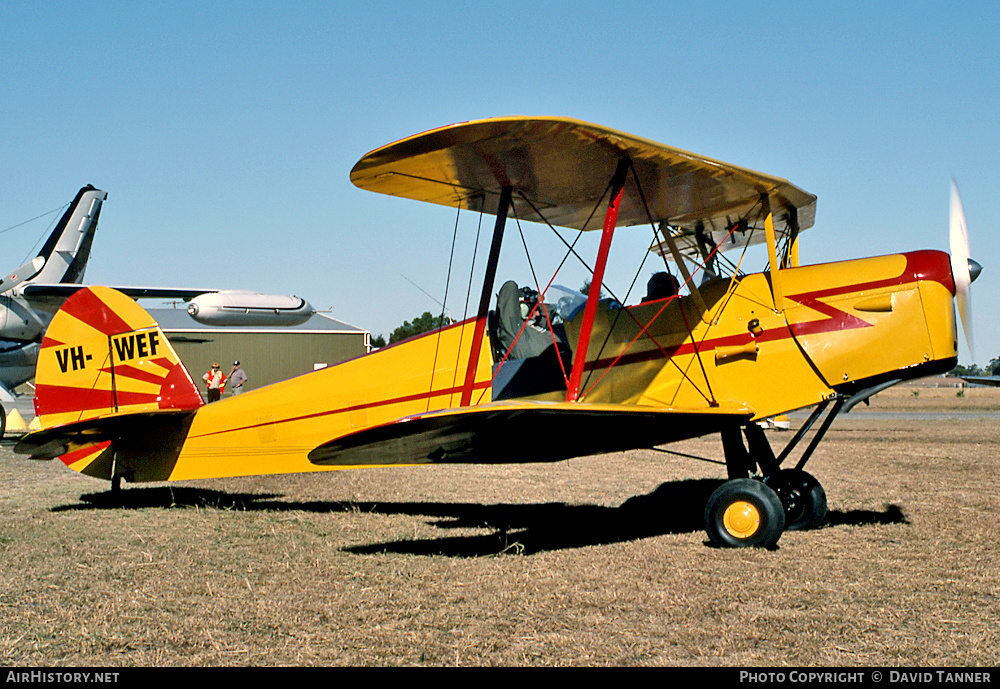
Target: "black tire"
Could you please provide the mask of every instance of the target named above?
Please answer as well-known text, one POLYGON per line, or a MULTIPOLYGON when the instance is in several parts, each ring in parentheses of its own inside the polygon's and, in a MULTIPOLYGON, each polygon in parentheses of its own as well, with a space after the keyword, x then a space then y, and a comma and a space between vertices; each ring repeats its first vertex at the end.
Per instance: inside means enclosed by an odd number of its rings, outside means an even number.
POLYGON ((747 478, 738 478, 726 482, 713 492, 706 505, 704 516, 705 529, 712 543, 722 547, 747 547, 774 548, 785 528, 785 512, 780 499, 770 487, 759 481, 747 478))
POLYGON ((828 512, 827 497, 824 489, 817 479, 807 472, 797 469, 784 469, 764 480, 778 495, 785 511, 785 530, 805 530, 819 528, 825 520, 828 512))
POLYGON ((0 438, 2 438, 6 431, 6 415, 7 413, 5 408, 0 404, 0 438))

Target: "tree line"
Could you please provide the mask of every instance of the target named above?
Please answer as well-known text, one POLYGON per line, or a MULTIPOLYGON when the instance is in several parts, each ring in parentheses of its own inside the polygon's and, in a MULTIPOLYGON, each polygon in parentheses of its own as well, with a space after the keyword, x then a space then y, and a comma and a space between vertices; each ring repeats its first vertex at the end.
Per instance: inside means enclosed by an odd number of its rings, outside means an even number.
POLYGON ((372 348, 379 348, 450 324, 455 321, 444 315, 434 315, 429 312, 425 312, 411 321, 407 321, 392 331, 387 342, 384 335, 380 334, 371 340, 372 348))
POLYGON ((984 369, 975 364, 967 366, 959 365, 950 371, 950 375, 962 376, 1000 375, 1000 355, 990 360, 984 369))

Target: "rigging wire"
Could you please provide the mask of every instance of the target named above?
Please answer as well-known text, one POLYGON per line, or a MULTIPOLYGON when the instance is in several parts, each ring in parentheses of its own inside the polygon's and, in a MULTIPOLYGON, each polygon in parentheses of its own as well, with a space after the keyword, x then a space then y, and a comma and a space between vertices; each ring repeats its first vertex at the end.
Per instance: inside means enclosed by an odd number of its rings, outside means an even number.
MULTIPOLYGON (((468 282, 466 299, 462 317, 463 324, 468 318, 468 310, 470 301, 479 241, 484 213, 483 208, 485 205, 485 194, 483 194, 480 206, 479 220, 477 227, 468 282)), ((452 383, 453 389, 457 384, 457 380, 461 363, 465 332, 466 328, 463 326, 460 331, 459 342, 456 351, 456 363, 453 370, 452 383)))
MULTIPOLYGON (((620 317, 622 311, 626 311, 639 327, 640 331, 599 377, 586 391, 583 397, 590 393, 596 387, 612 368, 641 336, 645 334, 656 346, 664 357, 674 365, 681 374, 703 398, 711 404, 715 403, 714 397, 707 375, 704 370, 704 365, 702 368, 708 390, 707 396, 698 386, 666 351, 656 338, 647 332, 648 328, 677 296, 675 294, 673 299, 668 300, 650 320, 645 325, 639 322, 635 315, 623 305, 616 315, 615 320, 609 328, 607 334, 595 360, 599 360, 600 355, 603 351, 620 317)), ((630 163, 630 167, 634 181, 648 219, 653 228, 654 238, 659 243, 656 227, 634 165, 630 163)), ((694 341, 694 335, 681 303, 680 311, 685 323, 689 337, 694 341)), ((584 383, 584 387, 588 383, 595 369, 592 369, 584 383)), ((696 345, 694 351, 700 364, 700 355, 696 345)), ((633 285, 638 276, 638 271, 636 276, 633 280, 633 285)), ((666 266, 666 258, 664 254, 664 262, 666 266)), ((646 259, 644 255, 642 266, 646 259)), ((710 259, 706 258, 705 263, 710 259)), ((632 286, 629 290, 631 293, 632 286)))
POLYGON ((481 207, 472 256, 465 306, 463 312, 463 321, 468 317, 468 309, 470 300, 476 261, 483 217, 484 215, 482 208, 485 204, 485 193, 481 207))
MULTIPOLYGON (((610 181, 605 190, 594 206, 590 214, 577 234, 572 243, 567 242, 556 230, 535 205, 521 191, 517 192, 520 197, 563 243, 567 247, 567 251, 557 266, 544 290, 539 290, 539 303, 544 302, 544 295, 552 284, 571 254, 575 256, 589 272, 594 273, 584 260, 575 251, 576 244, 582 236, 587 226, 593 218, 611 187, 610 181)), ((495 380, 496 375, 509 357, 511 349, 523 332, 528 320, 526 319, 499 363, 495 364, 491 380, 495 380)), ((568 387, 568 378, 560 355, 558 358, 568 387)), ((484 387, 477 402, 481 401, 486 392, 484 387)), ((514 214, 520 230, 520 224, 515 209, 514 214)), ((528 318, 534 317, 534 308, 528 318)))
POLYGON ((540 285, 534 268, 520 221, 514 208, 515 219, 525 252, 526 257, 535 285, 538 298, 527 318, 522 326, 521 331, 535 318, 534 314, 541 308, 553 345, 557 352, 557 357, 564 380, 568 388, 569 380, 562 357, 558 354, 559 346, 548 309, 545 304, 545 294, 555 278, 555 273, 543 291, 540 285))
POLYGON ((22 259, 22 263, 27 262, 28 258, 32 256, 39 245, 43 242, 44 238, 50 234, 55 224, 58 222, 59 214, 65 211, 71 204, 70 202, 50 211, 11 226, 0 231, 0 234, 2 234, 52 214, 57 214, 49 224, 29 250, 26 256, 22 259))
MULTIPOLYGON (((655 337, 647 332, 650 326, 677 296, 667 300, 655 315, 645 324, 641 323, 607 285, 602 282, 601 288, 606 289, 611 298, 623 305, 616 314, 595 359, 599 360, 623 311, 627 313, 639 327, 640 331, 581 397, 584 397, 592 391, 637 340, 644 335, 652 341, 667 360, 675 366, 683 377, 711 406, 719 406, 714 396, 698 343, 694 342, 694 332, 685 309, 681 305, 680 312, 693 346, 693 353, 701 369, 708 391, 707 396, 664 348, 655 337)), ((528 320, 532 320, 540 304, 551 331, 551 323, 547 310, 544 305, 544 295, 568 259, 571 254, 593 275, 593 269, 577 252, 575 247, 584 230, 579 230, 572 243, 568 242, 545 217, 543 213, 521 192, 517 192, 519 196, 549 228, 568 249, 545 288, 541 289, 530 255, 519 217, 514 213, 532 277, 540 296, 539 301, 532 310, 528 320)), ((739 261, 735 263, 719 251, 738 229, 744 235, 747 231, 747 220, 761 204, 757 203, 738 221, 730 224, 728 232, 720 244, 712 243, 711 250, 704 255, 701 263, 693 262, 697 266, 687 281, 692 282, 698 270, 704 270, 711 260, 719 261, 731 274, 730 287, 727 291, 730 299, 733 293, 733 286, 741 274, 741 266, 756 228, 750 226, 750 236, 744 244, 739 261)), ((667 272, 671 273, 663 247, 645 196, 633 165, 632 174, 639 194, 653 229, 654 239, 658 246, 667 272)), ((604 193, 594 206, 582 228, 586 228, 595 215, 611 186, 610 182, 604 193)), ((626 300, 629 298, 648 257, 644 256, 626 293, 626 300)), ((508 349, 497 367, 502 366, 510 354, 508 349)), ((515 343, 524 330, 526 322, 514 339, 515 343)), ((595 367, 589 372, 585 387, 594 373, 595 367)), ((675 352, 677 347, 669 348, 675 352)), ((563 367, 564 379, 566 374, 563 367)))
POLYGON ((714 464, 726 466, 727 463, 725 461, 679 452, 666 449, 654 446, 646 449, 653 451, 687 458, 714 464))
POLYGON ((447 310, 446 304, 450 285, 450 280, 453 264, 459 221, 461 214, 461 201, 459 199, 454 227, 444 294, 442 302, 442 312, 439 318, 438 323, 433 362, 431 371, 427 401, 427 411, 430 411, 431 395, 433 393, 434 377, 436 371, 437 361, 440 345, 441 334, 445 324, 444 321, 447 310))
MULTIPOLYGON (((604 371, 598 379, 586 391, 583 396, 590 393, 601 381, 611 369, 643 334, 653 341, 664 355, 678 370, 681 374, 703 398, 713 406, 718 406, 703 362, 701 358, 700 349, 694 341, 694 333, 682 304, 680 312, 694 347, 694 354, 702 372, 709 393, 708 397, 699 389, 697 385, 677 363, 664 350, 655 337, 645 332, 674 299, 672 298, 665 303, 655 315, 643 326, 627 308, 621 309, 629 312, 629 314, 641 329, 639 333, 627 344, 625 348, 604 371)), ((726 236, 719 245, 713 245, 712 250, 705 255, 701 264, 698 264, 695 272, 704 268, 712 260, 722 256, 720 249, 732 236, 735 231, 740 228, 742 224, 760 205, 761 211, 763 205, 759 202, 749 209, 745 217, 732 224, 726 236)), ((636 186, 644 205, 648 218, 653 226, 654 237, 665 265, 669 273, 666 256, 663 248, 642 189, 638 182, 638 177, 633 167, 632 171, 636 182, 636 186)), ((749 245, 749 239, 743 249, 739 264, 733 264, 731 260, 726 259, 729 264, 735 266, 727 294, 731 297, 734 285, 739 274, 740 265, 749 245)), ((598 355, 598 359, 609 339, 620 316, 620 311, 609 329, 598 355)), ((592 374, 594 369, 591 369, 587 382, 592 374)), ((691 279, 695 276, 693 272, 691 279)))
MULTIPOLYGON (((574 240, 572 245, 568 243, 556 229, 552 226, 541 212, 529 199, 519 192, 519 195, 545 223, 552 231, 568 248, 569 252, 560 263, 556 270, 557 275, 565 262, 568 258, 569 253, 572 253, 589 272, 593 275, 593 270, 576 252, 574 248, 576 243, 583 233, 584 229, 579 230, 577 236, 574 240)), ((670 360, 673 365, 677 367, 683 377, 688 380, 691 384, 707 401, 711 401, 709 397, 704 394, 698 387, 677 364, 678 363, 672 361, 671 357, 655 338, 647 334, 647 338, 648 336, 666 359, 670 360)), ((601 197, 595 204, 591 212, 583 226, 585 228, 593 218, 597 211, 603 203, 606 195, 611 187, 610 181, 601 197)), ((629 311, 623 306, 620 311, 624 311, 628 312, 630 316, 636 324, 641 329, 639 337, 644 333, 651 323, 651 322, 644 325, 629 311)), ((621 303, 617 298, 614 293, 607 285, 602 283, 602 287, 611 295, 612 299, 621 303)), ((639 193, 645 205, 645 198, 640 186, 639 193)), ((650 221, 652 222, 647 203, 646 208, 647 216, 650 217, 650 221)), ((553 279, 549 281, 549 286, 554 281, 555 275, 553 275, 553 279)), ((612 366, 621 358, 621 355, 616 359, 612 366)), ((638 272, 633 282, 633 288, 636 279, 638 278, 638 272)), ((588 381, 592 374, 592 373, 588 373, 588 381)), ((594 388, 592 387, 586 392, 589 392, 594 388)), ((632 287, 628 288, 630 294, 632 287)), ((603 378, 607 371, 600 377, 603 378)), ((665 304, 661 311, 666 308, 665 304)), ((655 235, 655 226, 654 228, 654 237, 655 235)), ((635 173, 633 167, 633 175, 635 173)), ((620 316, 620 312, 616 316, 620 316)), ((506 355, 503 359, 506 360, 506 355)), ((521 335, 519 331, 518 336, 521 335)), ((609 330, 609 336, 611 331, 609 330)))
POLYGON ((67 203, 57 208, 44 213, 32 218, 16 224, 1 230, 0 229, 0 234, 2 234, 17 228, 35 221, 51 214, 62 212, 71 204, 67 203))

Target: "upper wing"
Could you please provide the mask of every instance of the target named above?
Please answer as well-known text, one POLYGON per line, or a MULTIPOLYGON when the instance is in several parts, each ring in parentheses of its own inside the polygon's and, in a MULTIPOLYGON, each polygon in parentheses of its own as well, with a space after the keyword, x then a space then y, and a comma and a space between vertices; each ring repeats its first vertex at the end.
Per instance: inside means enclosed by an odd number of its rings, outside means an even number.
MULTIPOLYGON (((803 230, 813 225, 816 197, 781 179, 596 125, 566 118, 544 117, 507 117, 460 123, 410 137, 368 153, 352 168, 351 181, 361 189, 494 214, 502 187, 513 187, 513 208, 518 218, 577 229, 599 229, 602 213, 594 214, 621 157, 631 157, 636 177, 629 177, 619 209, 618 224, 624 226, 664 221, 675 227, 693 230, 699 225, 723 238, 731 225, 752 215, 763 194, 769 194, 777 232, 782 233, 791 222, 803 230)), ((749 239, 754 233, 746 231, 741 238, 749 239)))
POLYGON ((689 409, 641 407, 633 405, 530 402, 495 402, 481 406, 433 412, 412 416, 345 436, 319 446, 309 453, 310 462, 325 465, 371 465, 439 463, 513 463, 557 461, 574 457, 648 447, 699 436, 746 423, 754 414, 746 408, 719 408, 689 409))

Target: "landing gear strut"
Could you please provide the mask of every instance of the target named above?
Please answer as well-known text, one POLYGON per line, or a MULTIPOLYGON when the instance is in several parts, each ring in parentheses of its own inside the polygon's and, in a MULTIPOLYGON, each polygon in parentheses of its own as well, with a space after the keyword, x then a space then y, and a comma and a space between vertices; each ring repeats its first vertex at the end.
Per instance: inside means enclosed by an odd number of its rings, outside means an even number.
POLYGON ((830 403, 827 399, 817 407, 779 456, 775 455, 762 429, 754 423, 742 429, 729 429, 721 432, 729 479, 709 497, 704 516, 705 529, 714 544, 726 547, 775 547, 783 530, 800 530, 817 528, 824 522, 828 511, 826 493, 817 479, 802 469, 845 403, 844 398, 837 398, 829 414, 794 468, 781 469, 781 464, 830 403), (742 435, 748 440, 745 446, 742 435))

